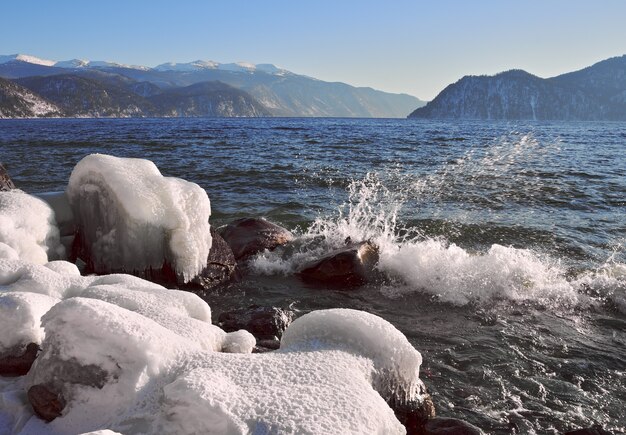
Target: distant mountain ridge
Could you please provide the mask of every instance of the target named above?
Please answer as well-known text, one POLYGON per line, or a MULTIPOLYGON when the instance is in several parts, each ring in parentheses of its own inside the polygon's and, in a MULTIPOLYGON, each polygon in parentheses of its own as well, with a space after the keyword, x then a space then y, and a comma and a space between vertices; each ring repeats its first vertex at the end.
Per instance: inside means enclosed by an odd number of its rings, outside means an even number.
POLYGON ((415 97, 404 94, 392 94, 368 88, 355 87, 342 83, 327 82, 296 74, 271 64, 251 64, 243 62, 225 64, 200 60, 187 63, 164 63, 153 68, 108 62, 82 60, 54 61, 27 55, 0 55, 0 77, 16 81, 42 96, 60 104, 66 116, 255 116, 366 117, 404 117, 416 107, 426 104, 415 97), (161 105, 164 98, 156 95, 172 95, 171 90, 208 82, 217 82, 230 87, 228 100, 222 90, 219 99, 208 104, 205 87, 190 88, 204 92, 205 102, 186 96, 187 103, 195 108, 179 106, 176 110, 166 109, 161 105), (74 88, 68 85, 69 76, 73 76, 74 88), (106 89, 112 85, 114 89, 113 95, 106 89), (80 101, 77 90, 85 93, 80 101), (108 96, 104 97, 99 93, 104 89, 108 96), (61 95, 64 88, 69 94, 61 95), (55 85, 62 86, 53 91, 55 85), (199 110, 202 106, 209 111, 199 110))
POLYGON ((410 114, 408 118, 451 119, 527 120, 626 120, 626 55, 602 61, 581 70, 546 79, 541 78, 521 70, 511 70, 491 76, 466 76, 455 83, 448 86, 433 100, 410 114))

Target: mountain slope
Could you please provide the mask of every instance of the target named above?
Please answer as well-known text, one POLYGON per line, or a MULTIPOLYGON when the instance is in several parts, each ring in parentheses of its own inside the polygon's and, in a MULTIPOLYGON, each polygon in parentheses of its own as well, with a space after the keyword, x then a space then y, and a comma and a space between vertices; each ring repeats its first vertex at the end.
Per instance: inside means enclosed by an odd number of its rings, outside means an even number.
POLYGON ((11 81, 0 78, 0 118, 25 118, 62 116, 62 111, 56 105, 44 99, 27 89, 11 81))
POLYGON ((495 119, 564 120, 626 120, 626 56, 603 61, 582 70, 547 79, 543 79, 520 70, 507 71, 493 76, 467 76, 445 88, 433 101, 411 113, 410 118, 495 119))
POLYGON ((161 116, 185 117, 252 117, 269 116, 270 114, 266 108, 244 91, 239 90, 220 82, 205 82, 195 84, 187 87, 171 89, 150 97, 150 100, 154 105, 161 116))
POLYGON ((156 114, 150 104, 145 98, 127 91, 121 86, 71 74, 63 74, 53 76, 24 78, 16 80, 19 84, 27 88, 53 102, 63 109, 68 116, 111 117, 152 116, 156 114))
POLYGON ((22 78, 16 80, 20 85, 54 103, 63 110, 67 116, 82 117, 213 117, 271 116, 268 110, 251 96, 245 92, 219 82, 204 82, 181 88, 162 89, 148 82, 139 82, 126 77, 100 71, 80 71, 75 74, 64 74, 51 76, 22 78))
MULTIPOLYGON (((36 59, 32 56, 16 55, 0 57, 0 77, 11 78, 19 78, 65 74, 86 75, 92 73, 99 73, 126 78, 136 82, 143 82, 162 89, 179 88, 210 81, 219 81, 248 93, 264 105, 270 115, 279 116, 367 117, 404 117, 416 107, 426 104, 415 97, 404 94, 392 94, 368 88, 358 88, 342 83, 326 82, 302 75, 295 74, 270 64, 255 65, 243 63, 222 64, 210 61, 197 61, 184 64, 166 63, 153 68, 125 66, 111 62, 92 62, 84 60, 74 60, 59 62, 37 59, 35 63, 29 63, 27 59, 36 59)), ((148 89, 148 85, 143 85, 146 91, 139 95, 148 96, 157 94, 154 89, 148 89)))

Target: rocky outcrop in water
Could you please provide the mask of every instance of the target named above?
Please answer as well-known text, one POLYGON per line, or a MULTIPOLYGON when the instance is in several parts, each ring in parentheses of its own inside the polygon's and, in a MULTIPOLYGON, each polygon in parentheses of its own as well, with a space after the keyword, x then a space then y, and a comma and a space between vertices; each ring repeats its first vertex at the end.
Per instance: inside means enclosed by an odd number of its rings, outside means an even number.
POLYGON ((272 250, 293 240, 293 236, 287 229, 261 218, 244 218, 235 221, 226 226, 219 229, 218 231, 231 248, 237 261, 243 260, 266 249, 272 250))
POLYGON ((265 307, 253 305, 246 308, 233 310, 219 314, 217 325, 228 333, 242 329, 249 331, 259 340, 279 340, 286 328, 291 324, 296 314, 291 310, 287 310, 276 307, 265 307))
POLYGON ((305 264, 298 274, 302 279, 309 282, 334 286, 346 287, 357 286, 367 282, 373 274, 375 265, 378 263, 379 255, 379 251, 377 246, 367 240, 366 242, 351 244, 347 246, 329 254, 321 259, 305 264))
POLYGON ((208 258, 206 267, 197 277, 192 280, 192 285, 198 285, 204 289, 208 289, 229 281, 234 276, 237 264, 231 248, 212 226, 210 230, 212 239, 212 243, 208 258))
POLYGON ((433 101, 409 114, 409 118, 446 119, 530 120, 626 120, 626 55, 603 61, 582 70, 547 79, 540 78, 521 70, 512 70, 492 76, 467 76, 448 86, 433 101))
POLYGON ((15 189, 15 186, 8 173, 2 164, 0 162, 0 191, 6 191, 10 190, 15 189))

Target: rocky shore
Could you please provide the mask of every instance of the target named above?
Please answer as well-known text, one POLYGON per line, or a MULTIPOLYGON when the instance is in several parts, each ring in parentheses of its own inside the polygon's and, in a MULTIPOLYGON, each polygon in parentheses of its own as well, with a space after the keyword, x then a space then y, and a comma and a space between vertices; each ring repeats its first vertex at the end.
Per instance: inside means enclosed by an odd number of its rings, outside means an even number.
MULTIPOLYGON (((295 239, 289 230, 262 218, 242 218, 217 229, 209 225, 211 210, 207 193, 194 183, 162 176, 154 164, 145 160, 89 155, 75 166, 66 191, 34 197, 18 190, 0 165, 0 288, 0 432, 28 434, 85 433, 107 430, 111 433, 355 433, 482 434, 481 429, 461 420, 436 416, 435 405, 419 375, 422 356, 394 326, 373 314, 349 309, 317 310, 297 318, 296 311, 270 306, 243 306, 212 318, 211 307, 196 294, 215 289, 233 280, 245 279, 249 260, 259 253, 290 245, 295 239)), ((369 240, 346 240, 344 246, 302 265, 294 274, 320 291, 340 289, 347 291, 377 278, 378 247, 369 240)), ((586 428, 573 434, 603 434, 602 428, 586 428)))

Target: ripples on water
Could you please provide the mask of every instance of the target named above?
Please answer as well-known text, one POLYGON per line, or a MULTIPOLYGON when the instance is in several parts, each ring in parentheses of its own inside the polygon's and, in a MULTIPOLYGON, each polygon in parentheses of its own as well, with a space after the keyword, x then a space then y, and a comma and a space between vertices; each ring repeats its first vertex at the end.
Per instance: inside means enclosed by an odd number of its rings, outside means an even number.
POLYGON ((215 311, 256 302, 291 305, 302 311, 331 307, 351 307, 379 314, 399 327, 424 355, 423 377, 431 389, 440 415, 462 417, 492 433, 552 433, 598 423, 622 432, 626 426, 626 253, 626 123, 525 123, 437 122, 392 120, 278 119, 171 119, 163 120, 37 120, 0 122, 0 155, 16 183, 29 193, 63 189, 76 162, 90 152, 152 159, 165 175, 182 177, 205 187, 212 201, 214 226, 242 217, 263 215, 292 229, 300 237, 294 246, 257 256, 246 279, 205 296, 215 311), (381 246, 381 280, 354 291, 321 290, 304 285, 289 275, 303 262, 341 245, 347 237, 374 240, 381 246))

